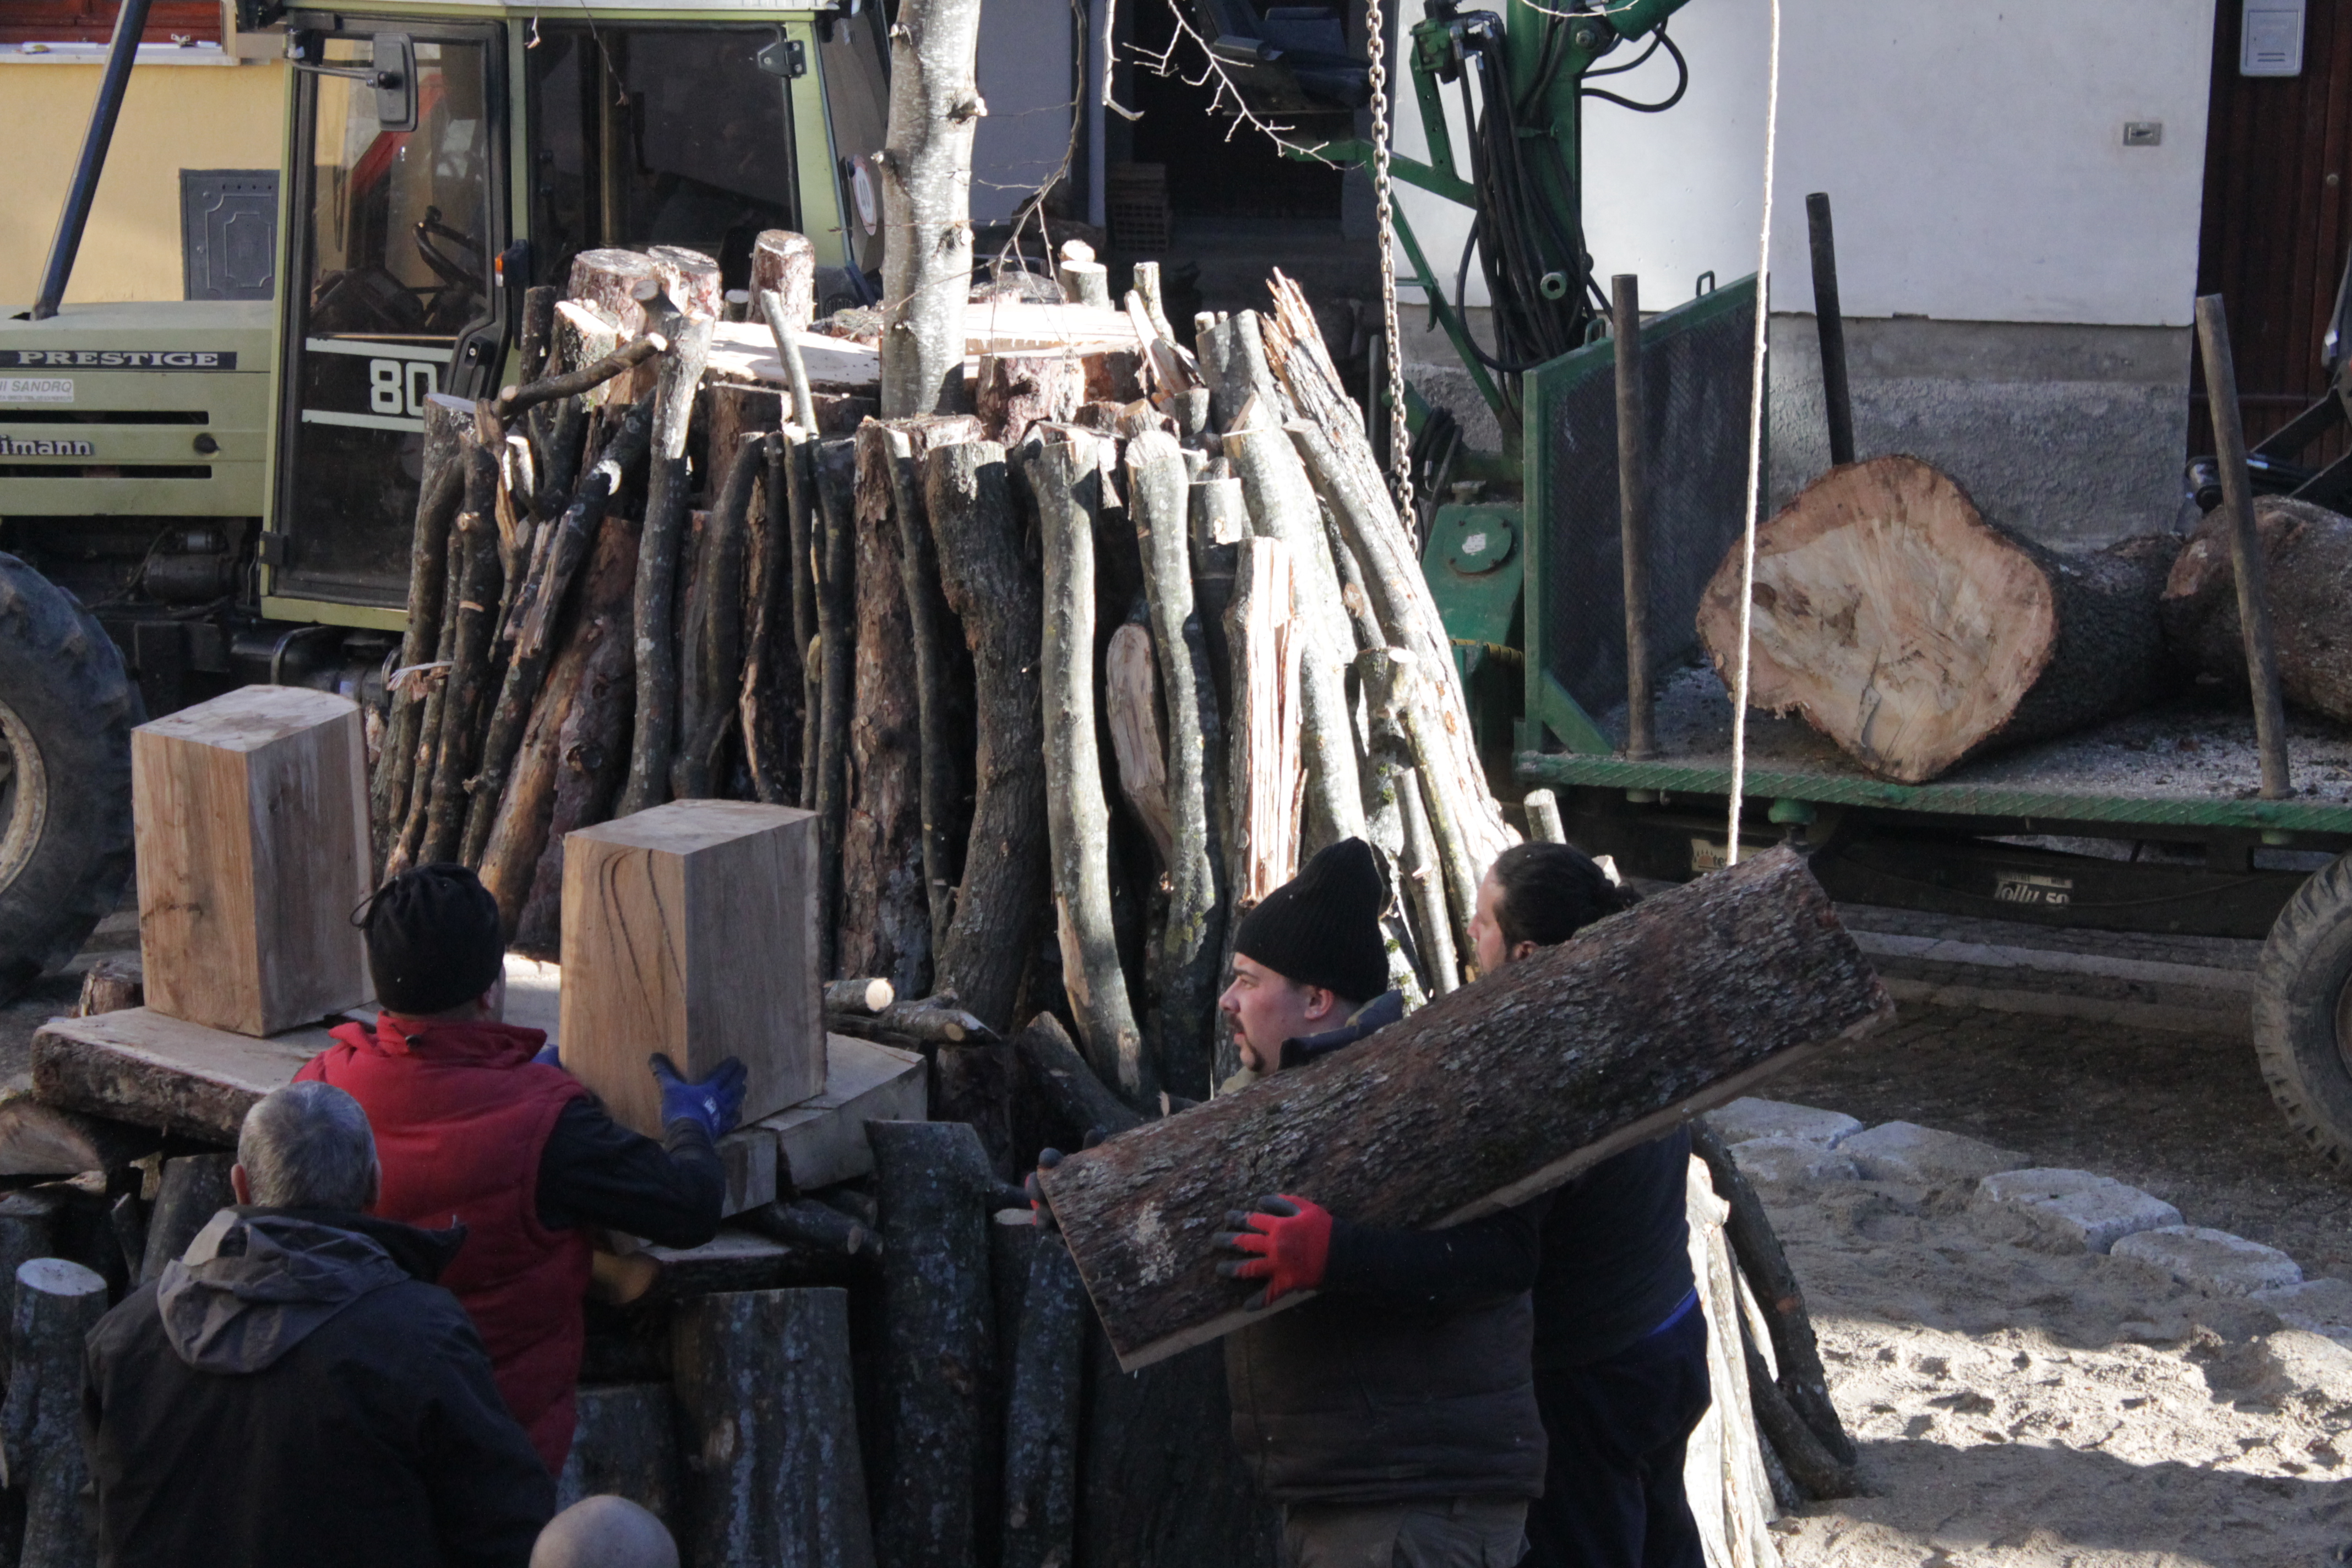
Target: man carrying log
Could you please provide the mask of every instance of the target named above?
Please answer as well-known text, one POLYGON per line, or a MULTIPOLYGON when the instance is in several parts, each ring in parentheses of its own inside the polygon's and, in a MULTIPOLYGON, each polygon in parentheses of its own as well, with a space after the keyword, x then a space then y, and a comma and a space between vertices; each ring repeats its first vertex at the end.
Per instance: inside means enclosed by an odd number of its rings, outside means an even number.
POLYGON ((582 1303, 591 1273, 591 1227, 607 1227, 672 1247, 698 1247, 717 1233, 725 1180, 714 1142, 734 1127, 742 1100, 745 1070, 731 1058, 702 1083, 681 1081, 663 1055, 649 1059, 661 1090, 666 1139, 660 1143, 619 1126, 559 1063, 542 1031, 503 1024, 503 951, 498 906, 470 869, 439 862, 407 870, 381 888, 359 912, 381 1016, 374 1029, 354 1023, 332 1031, 339 1043, 310 1060, 297 1077, 346 1089, 368 1112, 383 1158, 381 1214, 409 1224, 464 1224, 467 1239, 445 1277, 488 1345, 499 1390, 551 1473, 560 1473, 575 1429, 575 1388, 584 1340, 582 1303))
POLYGON ((370 1215, 380 1185, 377 1152, 365 1115, 348 1094, 318 1083, 295 1083, 265 1097, 246 1115, 230 1178, 237 1205, 219 1211, 182 1257, 100 1320, 87 1340, 83 1436, 97 1496, 98 1561, 110 1568, 175 1568, 198 1563, 401 1568, 421 1563, 523 1568, 553 1508, 554 1485, 499 1395, 483 1344, 458 1302, 434 1281, 465 1241, 462 1230, 421 1230, 370 1215))
MULTIPOLYGON (((1225 1338, 1234 1438, 1264 1492, 1284 1506, 1285 1561, 1294 1568, 1409 1562, 1425 1568, 1472 1568, 1518 1562, 1528 1504, 1542 1490, 1546 1447, 1530 1370, 1538 1221, 1522 1208, 1436 1233, 1405 1233, 1349 1224, 1301 1196, 1260 1197, 1255 1212, 1234 1214, 1216 1245, 1241 1257, 1219 1264, 1223 1275, 1260 1283, 1252 1308, 1310 1289, 1318 1298, 1225 1338)), ((1349 1048, 1402 1016, 1401 999, 1387 988, 1387 957, 1379 919, 1388 899, 1371 849, 1351 838, 1328 847, 1244 918, 1236 933, 1234 983, 1221 1000, 1248 1068, 1260 1074, 1287 1070, 1349 1048)))
MULTIPOLYGON (((1703 1568, 1703 1543, 1684 1489, 1685 1447, 1709 1404, 1706 1329, 1689 1261, 1686 1184, 1692 1145, 1687 1129, 1680 1128, 1597 1164, 1525 1208, 1541 1224, 1541 1263, 1534 1285, 1534 1384, 1549 1450, 1543 1495, 1530 1511, 1528 1568, 1703 1568)), ((1584 853, 1564 844, 1531 842, 1505 850, 1483 879, 1470 931, 1479 973, 1491 974, 1631 906, 1635 898, 1584 853)))

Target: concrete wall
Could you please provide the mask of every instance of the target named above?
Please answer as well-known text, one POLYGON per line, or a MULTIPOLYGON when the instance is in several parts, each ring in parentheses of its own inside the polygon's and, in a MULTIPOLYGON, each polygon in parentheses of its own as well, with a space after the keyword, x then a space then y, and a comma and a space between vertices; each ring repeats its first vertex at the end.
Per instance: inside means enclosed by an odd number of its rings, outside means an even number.
MULTIPOLYGON (((67 297, 68 301, 173 300, 184 297, 179 183, 182 169, 277 169, 281 160, 285 69, 278 62, 179 65, 169 62, 175 50, 146 47, 133 70, 67 297)), ((95 64, 37 63, 0 56, 0 122, 8 153, 0 159, 0 303, 19 310, 35 296, 97 92, 100 68, 95 64)))
MULTIPOLYGON (((1811 309, 1803 195, 1826 189, 1833 200, 1861 452, 1911 450, 1951 470, 1992 512, 2052 542, 2092 543, 2169 522, 2182 453, 2214 0, 2049 0, 2029 8, 1992 0, 1786 0, 1772 248, 1773 301, 1782 313, 1811 309), (2161 121, 2158 147, 2125 147, 2125 121, 2161 121)), ((1586 105, 1586 219, 1599 271, 1640 273, 1652 309, 1685 300, 1702 271, 1727 280, 1757 268, 1769 11, 1737 0, 1692 0, 1670 28, 1691 62, 1689 94, 1671 111, 1649 116, 1594 102, 1586 105)), ((1810 318, 1782 321, 1775 335, 1773 490, 1785 498, 1825 464, 1817 362, 1810 318)), ((1414 192, 1403 207, 1450 283, 1467 215, 1414 192)), ((1606 85, 1630 97, 1655 100, 1673 89, 1674 68, 1663 56, 1606 85)), ((1416 112, 1400 124, 1399 151, 1419 142, 1416 112)))

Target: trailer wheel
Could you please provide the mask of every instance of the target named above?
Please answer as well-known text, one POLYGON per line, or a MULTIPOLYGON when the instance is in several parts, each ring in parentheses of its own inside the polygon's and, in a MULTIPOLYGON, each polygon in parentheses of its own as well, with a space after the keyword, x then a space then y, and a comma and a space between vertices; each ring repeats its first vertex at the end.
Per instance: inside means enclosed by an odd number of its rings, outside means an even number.
POLYGON ((2252 1013, 2255 1050, 2264 1078, 2293 1130, 2324 1160, 2342 1173, 2352 1173, 2352 855, 2346 855, 2308 879, 2274 921, 2260 962, 2252 1013))
POLYGON ((0 1003, 11 999, 44 970, 70 957, 120 896, 132 862, 129 731, 143 717, 140 700, 110 637, 76 600, 14 557, 0 552, 0 1003))

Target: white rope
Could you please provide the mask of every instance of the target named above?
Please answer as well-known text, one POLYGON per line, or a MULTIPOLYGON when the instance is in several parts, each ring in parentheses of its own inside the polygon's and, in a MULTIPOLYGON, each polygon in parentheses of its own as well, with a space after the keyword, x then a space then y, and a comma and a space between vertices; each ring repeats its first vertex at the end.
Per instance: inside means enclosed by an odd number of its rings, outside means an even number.
POLYGON ((1410 467, 1410 437, 1407 426, 1395 273, 1390 116, 1382 0, 1366 0, 1366 29, 1370 68, 1370 76, 1373 147, 1372 174, 1376 207, 1386 374, 1385 384, 1389 405, 1390 465, 1399 514, 1409 532, 1413 529, 1414 491, 1410 467))
POLYGON ((1729 793, 1726 865, 1737 865, 1739 855, 1739 833, 1746 783, 1745 747, 1749 680, 1752 596, 1765 435, 1766 391, 1765 377, 1769 321, 1769 291, 1782 20, 1780 0, 1770 0, 1770 25, 1760 234, 1757 274, 1756 320, 1751 364, 1751 400, 1749 415, 1749 458, 1747 476, 1735 676, 1732 689, 1732 774, 1729 793))

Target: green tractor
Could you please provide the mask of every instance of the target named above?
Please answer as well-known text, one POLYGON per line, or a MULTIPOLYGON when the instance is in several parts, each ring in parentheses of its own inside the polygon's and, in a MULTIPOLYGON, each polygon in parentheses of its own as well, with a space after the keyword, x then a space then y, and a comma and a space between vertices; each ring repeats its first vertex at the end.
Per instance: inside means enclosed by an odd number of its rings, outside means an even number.
POLYGON ((377 700, 399 640, 427 398, 484 396, 507 378, 525 288, 563 282, 578 252, 598 247, 684 246, 718 258, 727 288, 743 288, 761 231, 798 230, 815 247, 819 311, 873 301, 880 224, 871 159, 885 133, 887 51, 879 10, 655 0, 544 9, 493 0, 384 0, 318 10, 240 0, 244 29, 282 31, 289 82, 274 228, 253 214, 276 297, 60 307, 148 6, 126 0, 38 300, 0 310, 0 1001, 72 952, 120 896, 131 862, 128 730, 142 719, 252 681, 295 682, 377 700))

